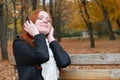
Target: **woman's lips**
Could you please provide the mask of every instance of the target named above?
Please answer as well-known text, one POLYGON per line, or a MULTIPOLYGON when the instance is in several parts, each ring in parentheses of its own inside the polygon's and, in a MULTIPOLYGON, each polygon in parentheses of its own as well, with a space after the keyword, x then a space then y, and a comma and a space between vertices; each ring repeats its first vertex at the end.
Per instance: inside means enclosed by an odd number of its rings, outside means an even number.
POLYGON ((41 26, 46 26, 47 28, 47 24, 41 24, 41 26))

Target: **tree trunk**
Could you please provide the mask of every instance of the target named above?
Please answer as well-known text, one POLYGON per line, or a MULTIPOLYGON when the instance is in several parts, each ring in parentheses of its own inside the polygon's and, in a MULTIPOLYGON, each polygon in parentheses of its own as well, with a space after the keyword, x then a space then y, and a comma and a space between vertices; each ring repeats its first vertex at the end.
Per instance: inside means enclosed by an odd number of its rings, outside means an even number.
POLYGON ((56 16, 57 18, 57 23, 56 21, 57 27, 56 25, 56 30, 57 34, 56 32, 57 39, 60 43, 61 39, 61 21, 62 23, 61 16, 62 12, 61 7, 62 2, 63 1, 59 0, 56 5, 57 5, 57 9, 56 10, 58 15, 56 16))
POLYGON ((47 0, 43 0, 43 8, 46 12, 46 6, 45 1, 47 0))
POLYGON ((4 21, 4 15, 3 4, 0 4, 0 20, 1 32, 0 30, 1 34, 1 44, 2 58, 4 60, 8 60, 8 56, 7 47, 7 28, 4 21))
POLYGON ((107 17, 105 20, 107 27, 107 28, 109 35, 109 40, 115 40, 116 39, 114 35, 114 32, 113 32, 111 24, 109 19, 107 17))
POLYGON ((48 1, 50 2, 50 14, 52 18, 52 24, 54 28, 54 21, 53 10, 53 0, 48 1))
POLYGON ((116 21, 118 25, 119 29, 120 29, 120 22, 119 17, 116 21))
POLYGON ((109 35, 109 39, 111 40, 115 40, 116 39, 113 32, 111 23, 110 22, 108 15, 108 11, 107 10, 104 6, 102 0, 101 1, 101 6, 103 11, 104 19, 106 23, 106 25, 109 35))
POLYGON ((13 18, 14 16, 14 37, 17 37, 18 33, 17 32, 17 23, 16 10, 16 6, 15 8, 16 4, 16 1, 14 0, 13 3, 14 14, 13 18))
POLYGON ((78 0, 79 7, 80 9, 80 13, 81 13, 84 20, 87 26, 88 32, 90 37, 91 47, 92 48, 96 47, 95 46, 93 34, 93 31, 92 24, 91 24, 89 15, 87 11, 86 4, 85 0, 83 0, 81 1, 83 6, 84 12, 83 11, 80 4, 80 1, 78 0))
POLYGON ((15 36, 13 37, 17 37, 18 33, 17 32, 17 20, 14 16, 14 26, 15 36))
POLYGON ((61 39, 61 23, 62 21, 61 21, 61 14, 63 13, 61 12, 61 3, 62 3, 62 0, 56 0, 54 1, 54 4, 53 4, 53 0, 50 0, 50 13, 51 13, 51 17, 52 17, 53 23, 52 23, 55 30, 55 33, 54 34, 56 39, 60 42, 61 39), (54 8, 53 8, 53 5, 54 5, 54 8), (55 12, 53 13, 53 11, 55 12), (53 15, 54 14, 54 15, 53 15))
POLYGON ((55 7, 56 9, 56 4, 55 6, 56 3, 53 4, 53 0, 50 0, 50 14, 52 18, 52 24, 54 28, 55 32, 54 30, 54 35, 56 39, 57 37, 57 32, 56 34, 57 29, 56 31, 57 27, 56 29, 57 23, 56 25, 57 22, 55 14, 55 9, 56 11, 55 7), (53 5, 55 5, 54 7, 53 9, 53 5), (53 14, 53 12, 54 12, 54 13, 53 14))
POLYGON ((1 36, 2 32, 2 28, 3 24, 1 21, 3 21, 3 5, 4 4, 0 3, 0 47, 1 45, 1 40, 2 34, 1 36))
POLYGON ((23 16, 24 12, 24 11, 26 7, 25 6, 25 2, 22 1, 24 0, 19 0, 21 1, 21 5, 22 7, 20 15, 21 15, 21 29, 23 27, 24 21, 24 14, 23 16))
POLYGON ((36 9, 37 1, 38 0, 31 0, 32 6, 32 10, 35 10, 36 9))

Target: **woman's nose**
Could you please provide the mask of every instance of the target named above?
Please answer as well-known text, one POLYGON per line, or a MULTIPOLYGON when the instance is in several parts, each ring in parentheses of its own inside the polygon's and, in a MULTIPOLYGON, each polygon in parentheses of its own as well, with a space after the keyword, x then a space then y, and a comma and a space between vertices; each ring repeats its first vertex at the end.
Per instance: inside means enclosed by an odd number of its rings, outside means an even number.
POLYGON ((43 19, 43 22, 47 22, 47 19, 43 19))

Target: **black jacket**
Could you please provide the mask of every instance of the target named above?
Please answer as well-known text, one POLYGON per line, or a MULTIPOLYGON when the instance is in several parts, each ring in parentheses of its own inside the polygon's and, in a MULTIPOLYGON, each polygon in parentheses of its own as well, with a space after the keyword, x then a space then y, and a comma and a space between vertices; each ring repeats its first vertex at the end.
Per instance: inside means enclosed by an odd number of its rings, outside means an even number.
MULTIPOLYGON (((40 64, 44 63, 49 60, 49 55, 47 46, 46 42, 46 38, 45 35, 41 34, 37 34, 39 35, 35 35, 34 40, 35 47, 34 48, 28 43, 26 41, 19 38, 15 39, 13 43, 13 51, 17 67, 19 76, 19 80, 43 80, 42 76, 41 75, 41 70, 43 69, 36 69, 34 65, 42 65, 40 64)), ((57 41, 52 41, 49 45, 52 50, 54 56, 57 64, 58 68, 64 68, 68 66, 71 62, 70 57, 68 55, 59 44, 57 41)))

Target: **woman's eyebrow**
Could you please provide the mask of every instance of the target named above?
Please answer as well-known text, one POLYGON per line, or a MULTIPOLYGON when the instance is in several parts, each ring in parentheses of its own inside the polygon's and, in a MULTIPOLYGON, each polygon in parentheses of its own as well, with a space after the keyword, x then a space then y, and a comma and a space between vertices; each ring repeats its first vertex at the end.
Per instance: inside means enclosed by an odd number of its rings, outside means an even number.
POLYGON ((43 18, 43 15, 39 15, 38 18, 43 18))
POLYGON ((50 19, 49 15, 47 18, 46 16, 46 19, 50 19))
POLYGON ((48 20, 50 20, 50 17, 49 16, 45 16, 41 14, 37 17, 40 18, 44 18, 44 17, 48 20))

